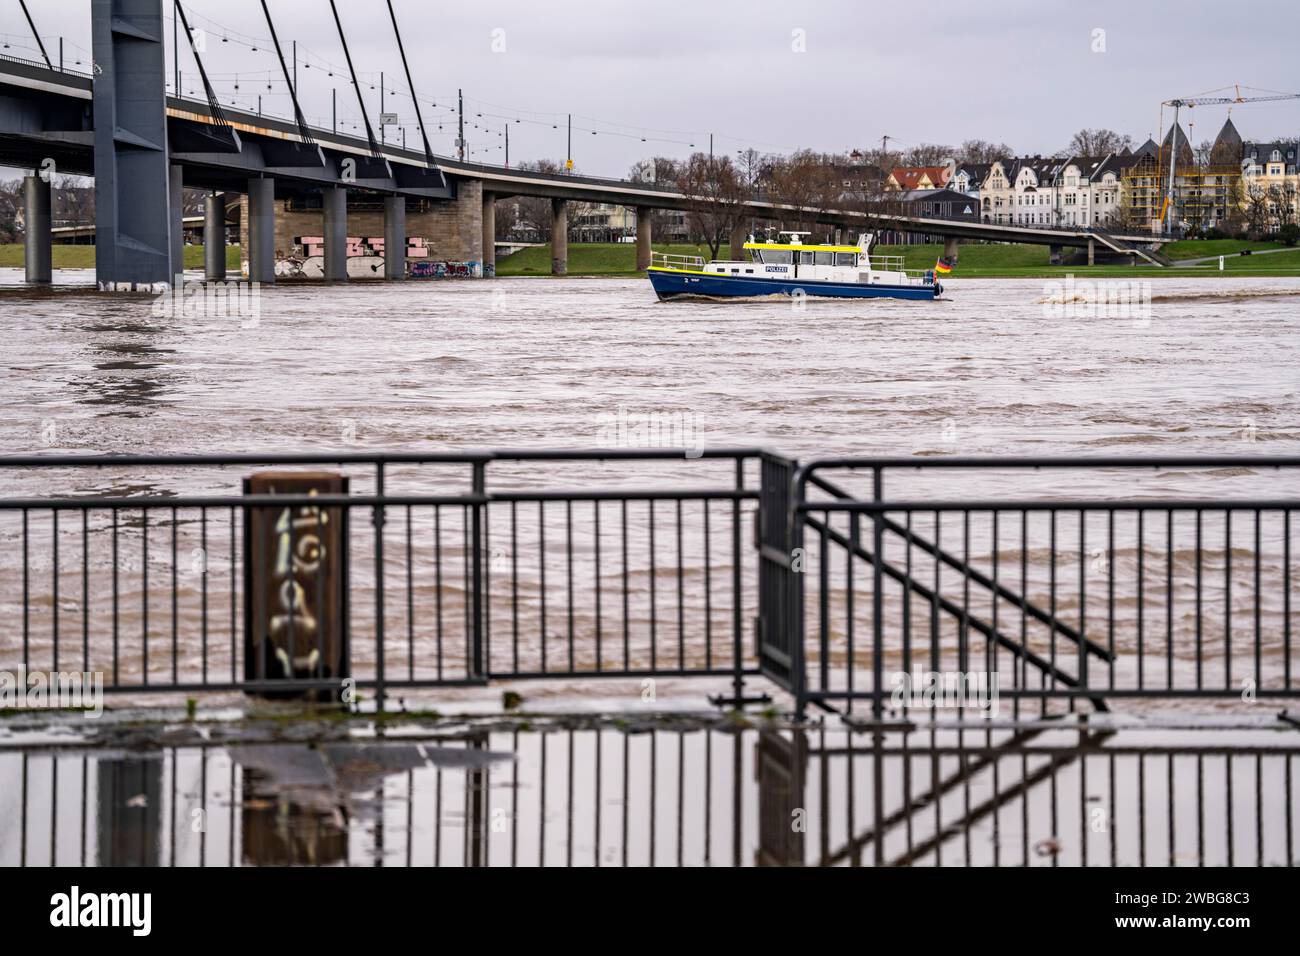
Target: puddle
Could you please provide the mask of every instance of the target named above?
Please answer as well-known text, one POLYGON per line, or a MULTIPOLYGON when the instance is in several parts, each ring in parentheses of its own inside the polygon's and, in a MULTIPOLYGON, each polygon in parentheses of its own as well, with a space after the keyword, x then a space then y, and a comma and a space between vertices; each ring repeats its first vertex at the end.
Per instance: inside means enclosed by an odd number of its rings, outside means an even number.
POLYGON ((836 726, 744 728, 700 724, 620 726, 467 724, 450 734, 298 742, 202 742, 133 750, 33 747, 0 750, 0 864, 13 865, 251 866, 256 865, 474 866, 1029 865, 1285 865, 1300 862, 1300 735, 1293 729, 1050 729, 928 730, 874 734, 836 726))

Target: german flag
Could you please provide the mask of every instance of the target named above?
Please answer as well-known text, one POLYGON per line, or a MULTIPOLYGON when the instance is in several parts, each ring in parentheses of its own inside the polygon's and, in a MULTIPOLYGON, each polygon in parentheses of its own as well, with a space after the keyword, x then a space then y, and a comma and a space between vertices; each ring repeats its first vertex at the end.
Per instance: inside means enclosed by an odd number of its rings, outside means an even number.
POLYGON ((952 272, 953 264, 949 257, 943 256, 938 258, 934 267, 934 272, 939 275, 947 275, 952 272))

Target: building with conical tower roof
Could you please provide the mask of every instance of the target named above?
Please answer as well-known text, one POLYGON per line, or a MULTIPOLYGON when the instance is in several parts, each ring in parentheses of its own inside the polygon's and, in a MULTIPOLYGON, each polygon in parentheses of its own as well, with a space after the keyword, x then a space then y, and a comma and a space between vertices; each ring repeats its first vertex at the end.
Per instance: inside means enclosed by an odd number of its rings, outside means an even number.
POLYGON ((1224 124, 1208 152, 1195 150, 1180 125, 1172 125, 1159 146, 1150 139, 1134 153, 1135 161, 1125 169, 1122 184, 1123 221, 1133 227, 1163 232, 1167 211, 1171 157, 1173 168, 1173 226, 1180 232, 1198 232, 1211 228, 1233 227, 1239 222, 1241 207, 1241 172, 1242 140, 1230 118, 1224 124))
POLYGON ((1243 153, 1243 141, 1229 115, 1225 121, 1213 144, 1209 159, 1211 164, 1219 166, 1240 165, 1243 153))

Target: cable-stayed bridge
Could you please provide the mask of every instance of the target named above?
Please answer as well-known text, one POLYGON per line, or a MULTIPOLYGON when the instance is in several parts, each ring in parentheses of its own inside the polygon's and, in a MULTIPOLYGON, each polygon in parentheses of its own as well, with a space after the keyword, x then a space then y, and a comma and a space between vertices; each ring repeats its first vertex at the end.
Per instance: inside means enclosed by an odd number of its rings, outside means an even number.
MULTIPOLYGON (((434 258, 468 263, 473 274, 494 274, 495 200, 519 195, 550 199, 553 218, 553 272, 567 271, 567 217, 570 202, 622 205, 636 209, 638 269, 649 263, 652 209, 689 210, 696 201, 672 186, 567 174, 551 174, 477 163, 434 153, 422 131, 418 149, 378 141, 359 94, 365 136, 310 126, 305 119, 278 40, 274 42, 293 102, 293 119, 280 119, 220 104, 195 48, 205 96, 194 98, 166 93, 164 0, 92 0, 93 58, 89 72, 54 63, 41 45, 42 61, 0 55, 0 163, 34 169, 25 186, 28 279, 37 282, 50 279, 50 170, 95 176, 97 276, 101 288, 153 288, 183 271, 182 189, 209 190, 205 236, 208 278, 225 278, 226 196, 244 196, 247 276, 262 283, 275 281, 277 252, 301 233, 320 237, 326 279, 346 279, 350 203, 377 211, 351 213, 374 233, 382 230, 386 278, 404 278, 408 233, 422 236, 434 258)), ((743 218, 814 220, 847 230, 889 228, 944 237, 953 253, 959 240, 1021 242, 1131 255, 1159 262, 1158 236, 1117 236, 1082 227, 1042 228, 912 216, 858 208, 807 209, 754 197, 742 203, 743 218)), ((403 70, 409 79, 400 31, 396 31, 403 70)))

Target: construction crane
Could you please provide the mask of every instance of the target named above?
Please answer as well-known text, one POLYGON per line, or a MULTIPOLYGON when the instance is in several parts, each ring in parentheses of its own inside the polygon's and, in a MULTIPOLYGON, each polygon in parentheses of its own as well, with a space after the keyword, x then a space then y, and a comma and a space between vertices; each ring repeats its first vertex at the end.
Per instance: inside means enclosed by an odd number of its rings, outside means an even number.
POLYGON ((1171 106, 1174 112, 1170 136, 1171 149, 1169 177, 1161 217, 1167 234, 1172 233, 1172 222, 1174 207, 1173 196, 1177 150, 1176 134, 1179 112, 1182 107, 1190 108, 1202 105, 1233 105, 1247 103, 1291 100, 1300 98, 1300 93, 1273 93, 1263 96, 1242 96, 1240 84, 1236 84, 1233 88, 1236 95, 1231 97, 1221 96, 1202 96, 1173 99, 1163 102, 1161 106, 1171 106))

